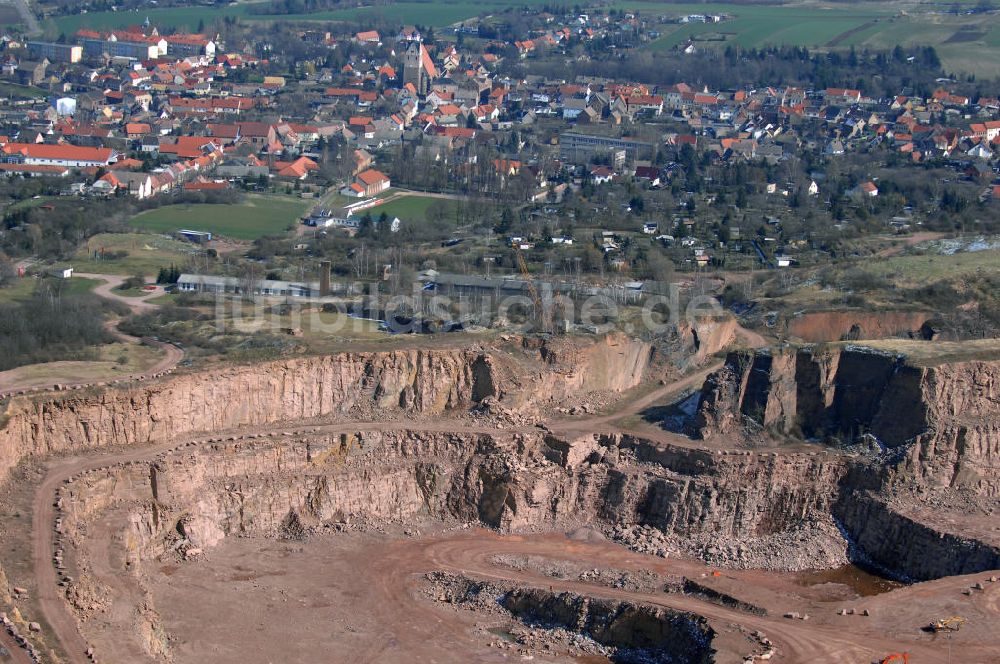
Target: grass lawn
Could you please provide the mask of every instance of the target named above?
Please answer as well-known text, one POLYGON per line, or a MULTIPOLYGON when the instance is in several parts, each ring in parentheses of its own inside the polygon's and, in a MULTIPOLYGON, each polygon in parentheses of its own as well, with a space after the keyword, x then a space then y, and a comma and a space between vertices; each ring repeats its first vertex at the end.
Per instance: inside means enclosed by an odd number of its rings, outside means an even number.
POLYGON ((50 93, 36 87, 17 84, 5 81, 0 84, 0 96, 7 97, 13 97, 43 99, 46 98, 50 93))
POLYGON ((898 278, 913 284, 923 284, 939 279, 977 273, 993 273, 1000 272, 1000 250, 985 250, 984 251, 964 252, 948 255, 935 254, 894 256, 873 261, 864 266, 865 271, 889 278, 898 278))
POLYGON ((374 219, 378 219, 383 212, 390 218, 399 217, 402 222, 419 222, 428 221, 428 210, 436 204, 444 206, 446 216, 453 216, 456 205, 455 201, 416 195, 411 196, 403 196, 384 204, 375 207, 365 211, 370 213, 374 219))
MULTIPOLYGON (((0 289, 0 303, 10 303, 27 300, 32 296, 39 282, 37 278, 29 276, 13 280, 11 285, 0 289)), ((70 296, 87 293, 102 282, 97 280, 74 277, 62 282, 61 294, 70 296)))
POLYGON ((116 378, 145 371, 155 365, 162 357, 161 351, 155 348, 139 344, 113 343, 91 349, 94 354, 94 360, 72 361, 59 361, 23 366, 0 373, 0 385, 5 389, 19 389, 48 384, 54 382, 75 383, 116 378))
POLYGON ((164 237, 160 235, 140 233, 124 233, 120 234, 104 233, 90 238, 85 246, 81 247, 71 262, 76 271, 105 274, 132 275, 141 274, 150 279, 154 279, 160 268, 175 265, 179 267, 186 261, 188 257, 201 251, 199 247, 187 242, 164 237), (128 253, 126 257, 115 259, 99 259, 101 249, 110 252, 123 251, 128 253))
POLYGON ((183 229, 211 232, 215 235, 241 240, 253 240, 266 235, 280 235, 292 228, 311 203, 298 198, 271 196, 248 196, 243 203, 233 205, 213 204, 171 205, 141 213, 131 220, 131 225, 144 230, 165 233, 171 233, 183 229))
POLYGON ((30 198, 10 203, 6 209, 9 211, 34 208, 45 204, 57 199, 59 197, 51 196, 41 196, 37 198, 30 198))

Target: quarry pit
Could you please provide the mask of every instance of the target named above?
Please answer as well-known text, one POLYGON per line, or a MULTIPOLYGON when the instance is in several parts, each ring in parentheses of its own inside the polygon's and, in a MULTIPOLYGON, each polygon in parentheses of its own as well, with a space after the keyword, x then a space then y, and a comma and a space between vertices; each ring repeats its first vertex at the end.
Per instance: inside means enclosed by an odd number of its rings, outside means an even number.
POLYGON ((731 351, 749 338, 730 324, 698 333, 699 343, 662 347, 622 335, 550 340, 513 338, 452 348, 351 353, 184 373, 151 382, 12 399, 0 437, 6 491, 2 587, 11 622, 33 645, 12 655, 71 662, 523 661, 560 662, 873 662, 903 651, 914 661, 1000 661, 992 644, 1000 619, 1000 532, 997 528, 1000 360, 979 357, 928 366, 858 344, 731 351), (651 412, 695 393, 697 406, 681 434, 666 430, 651 412), (943 636, 921 629, 951 614, 965 617, 963 629, 943 636))

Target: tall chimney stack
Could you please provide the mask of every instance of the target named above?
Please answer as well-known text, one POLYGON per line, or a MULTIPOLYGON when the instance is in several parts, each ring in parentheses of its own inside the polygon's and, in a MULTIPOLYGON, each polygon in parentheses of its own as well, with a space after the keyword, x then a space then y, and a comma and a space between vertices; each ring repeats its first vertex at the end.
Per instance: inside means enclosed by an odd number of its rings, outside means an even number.
POLYGON ((330 260, 321 261, 320 286, 320 297, 328 297, 331 293, 331 270, 332 264, 330 260))

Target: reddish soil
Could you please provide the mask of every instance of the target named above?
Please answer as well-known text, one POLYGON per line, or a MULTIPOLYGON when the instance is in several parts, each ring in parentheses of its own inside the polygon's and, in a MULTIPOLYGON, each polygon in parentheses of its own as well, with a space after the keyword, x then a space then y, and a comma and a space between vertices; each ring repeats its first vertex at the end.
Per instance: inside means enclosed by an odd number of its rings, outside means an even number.
MULTIPOLYGON (((512 661, 513 653, 491 647, 481 631, 497 618, 431 600, 424 593, 425 573, 440 571, 695 612, 707 618, 718 633, 719 662, 739 661, 746 633, 759 629, 776 644, 775 662, 870 662, 902 649, 911 653, 911 663, 949 661, 1000 662, 994 643, 1000 619, 1000 583, 989 583, 989 573, 923 583, 864 598, 836 579, 811 580, 803 575, 760 571, 727 571, 717 575, 700 561, 640 555, 595 537, 583 542, 560 533, 503 536, 476 527, 450 528, 440 524, 406 524, 424 533, 323 532, 301 542, 230 538, 194 561, 182 563, 144 562, 141 577, 126 572, 112 537, 128 511, 112 509, 89 527, 83 549, 100 584, 110 590, 112 609, 80 627, 62 596, 52 559, 55 492, 63 481, 85 470, 119 462, 146 461, 184 441, 176 440, 151 446, 51 460, 32 503, 32 560, 40 610, 70 662, 84 664, 87 645, 94 643, 102 661, 131 662, 148 660, 121 631, 134 623, 137 608, 151 597, 170 640, 173 662, 193 662, 427 662, 512 661), (530 570, 519 571, 493 562, 496 554, 530 555, 557 561, 571 560, 599 568, 644 570, 684 576, 767 610, 767 616, 757 615, 688 595, 628 591, 576 580, 559 580, 530 570), (947 615, 963 615, 968 621, 963 629, 947 638, 921 632, 920 627, 947 615), (783 618, 788 611, 809 615, 809 620, 783 618), (962 594, 976 582, 985 582, 985 590, 962 594), (842 608, 858 609, 851 615, 838 615, 842 608)), ((549 428, 569 432, 619 429, 621 420, 664 398, 700 383, 715 366, 639 396, 632 394, 614 414, 548 423, 549 428)), ((350 422, 324 425, 331 431, 387 430, 487 432, 497 428, 443 419, 432 422, 350 422)), ((661 431, 658 435, 676 444, 705 445, 661 431)), ((537 661, 567 661, 567 655, 555 652, 537 661)), ((259 427, 241 434, 291 430, 259 427)), ((508 431, 531 430, 525 425, 508 431)))
POLYGON ((933 316, 931 312, 909 311, 867 312, 862 311, 832 311, 828 312, 809 312, 788 321, 788 336, 812 343, 838 341, 846 339, 856 325, 860 332, 857 338, 870 340, 907 335, 920 329, 923 324, 933 316))

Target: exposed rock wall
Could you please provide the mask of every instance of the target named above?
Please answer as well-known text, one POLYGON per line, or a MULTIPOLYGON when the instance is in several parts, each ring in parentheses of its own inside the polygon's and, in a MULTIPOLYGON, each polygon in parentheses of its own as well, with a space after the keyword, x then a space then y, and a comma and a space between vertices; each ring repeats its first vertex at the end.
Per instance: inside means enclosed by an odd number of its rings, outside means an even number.
POLYGON ((716 452, 664 445, 630 435, 584 436, 568 441, 540 431, 500 433, 446 433, 411 431, 365 431, 352 434, 309 433, 269 438, 253 438, 181 448, 149 463, 114 466, 87 474, 62 491, 64 522, 70 532, 83 531, 90 518, 117 505, 130 505, 131 516, 120 539, 135 559, 155 557, 177 546, 207 548, 232 535, 280 535, 287 530, 329 523, 409 522, 424 517, 478 522, 507 531, 549 530, 593 522, 610 530, 643 526, 695 545, 691 551, 735 561, 742 546, 756 561, 788 559, 798 569, 834 556, 836 544, 817 539, 814 555, 806 537, 833 514, 856 545, 858 556, 903 577, 926 578, 1000 567, 997 547, 931 527, 891 509, 875 493, 879 483, 842 455, 815 453, 716 452), (753 542, 779 549, 762 559, 753 542))
POLYGON ((864 433, 879 440, 881 452, 852 462, 841 479, 833 511, 856 548, 856 555, 898 575, 921 580, 1000 567, 1000 550, 995 535, 983 530, 970 534, 961 523, 969 510, 962 501, 985 508, 1000 495, 1000 361, 971 361, 929 366, 912 366, 902 357, 855 347, 822 349, 786 347, 765 352, 730 354, 724 368, 707 379, 694 426, 703 438, 725 437, 810 436, 851 443, 864 433), (897 490, 910 491, 911 513, 905 513, 887 501, 897 490))
POLYGON ((520 409, 535 409, 549 401, 564 399, 590 391, 621 391, 641 383, 649 366, 650 345, 617 334, 594 340, 570 340, 554 344, 545 352, 533 350, 516 354, 493 348, 434 350, 402 350, 313 357, 176 376, 155 383, 13 399, 6 410, 7 423, 0 432, 0 482, 23 457, 113 445, 126 445, 170 438, 192 432, 210 431, 330 416, 357 419, 383 419, 390 415, 430 416, 466 409, 489 396, 520 409))
POLYGON ((757 353, 730 353, 724 368, 707 379, 693 427, 700 437, 739 436, 749 424, 779 433, 815 437, 833 436, 849 442, 862 434, 871 434, 889 448, 910 449, 905 461, 906 472, 934 485, 972 487, 987 495, 1000 494, 1000 361, 969 361, 925 367, 909 365, 903 357, 856 347, 823 349, 785 347, 757 353))
POLYGON ((181 448, 151 463, 114 466, 89 473, 63 492, 65 520, 71 531, 113 505, 135 505, 126 537, 137 556, 157 556, 181 537, 196 548, 215 546, 223 537, 240 534, 279 535, 291 515, 300 526, 355 520, 387 520, 405 522, 419 516, 479 522, 506 530, 549 529, 586 521, 610 526, 643 524, 680 537, 748 538, 795 530, 804 521, 830 512, 844 468, 843 460, 831 455, 715 455, 697 450, 661 446, 633 436, 584 437, 567 445, 594 451, 578 463, 554 463, 547 458, 558 441, 542 432, 479 434, 400 431, 364 432, 353 434, 313 434, 274 438, 256 438, 181 448))
POLYGON ((578 630, 603 645, 630 650, 644 651, 671 661, 682 661, 694 664, 707 664, 713 661, 711 644, 715 635, 705 618, 692 614, 624 602, 586 597, 569 593, 558 594, 535 588, 516 588, 503 595, 499 603, 516 617, 528 623, 578 630))
POLYGON ((866 491, 853 491, 844 494, 836 509, 837 516, 850 536, 862 559, 883 571, 911 580, 921 581, 1000 568, 1000 548, 975 539, 943 531, 908 517, 892 509, 874 493, 866 491))

